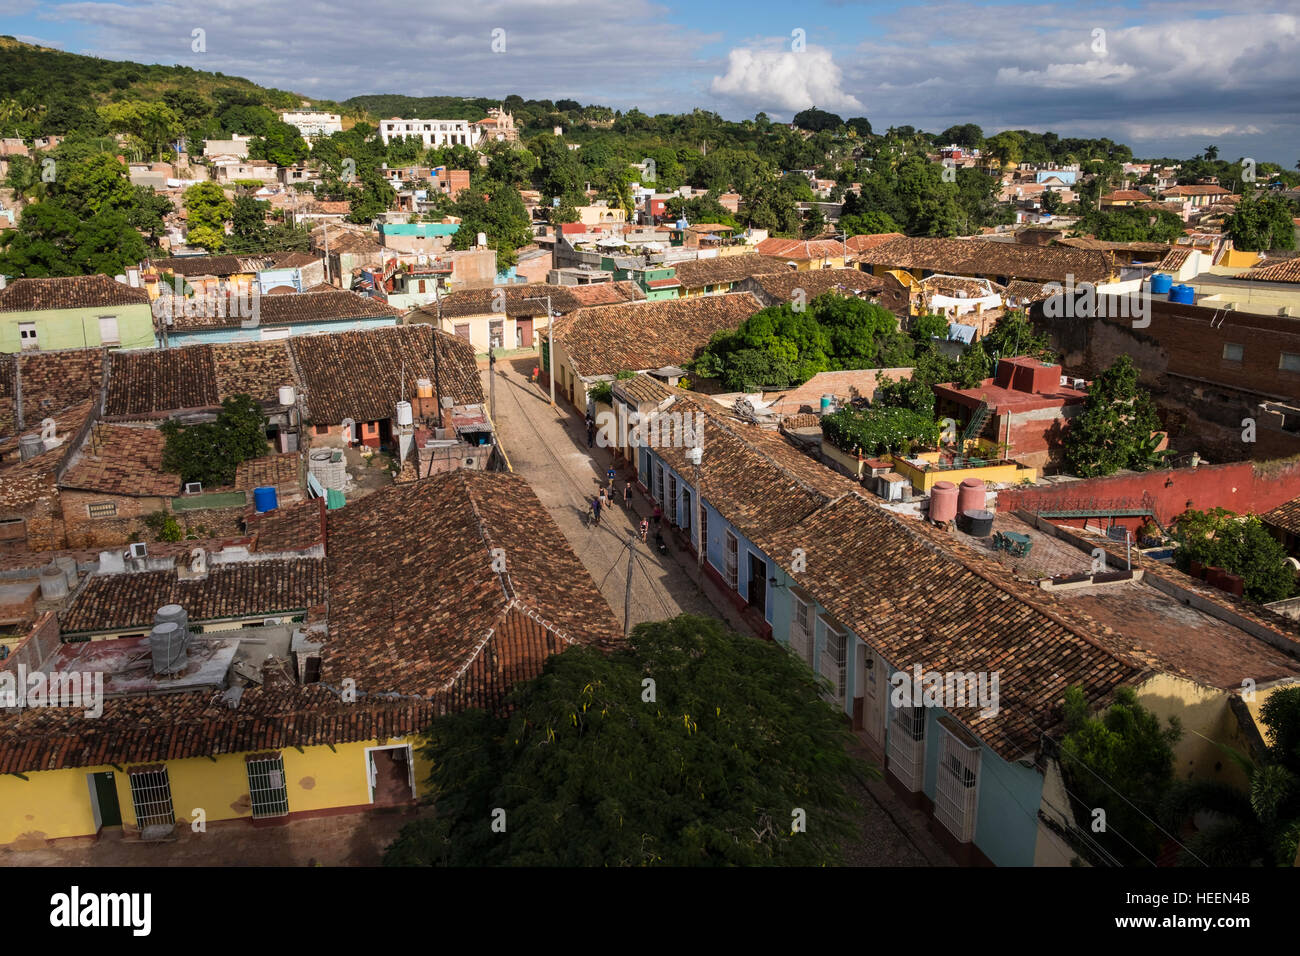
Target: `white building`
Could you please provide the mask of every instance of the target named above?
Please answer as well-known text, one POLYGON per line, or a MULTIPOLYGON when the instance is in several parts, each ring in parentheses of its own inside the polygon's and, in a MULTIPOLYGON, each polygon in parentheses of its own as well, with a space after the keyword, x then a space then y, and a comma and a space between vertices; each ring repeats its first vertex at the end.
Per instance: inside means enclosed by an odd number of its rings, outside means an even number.
POLYGON ((323 135, 327 136, 342 131, 341 115, 309 110, 295 110, 281 113, 281 120, 285 123, 296 127, 305 139, 309 139, 314 136, 323 135))
POLYGON ((469 120, 437 120, 392 118, 379 122, 382 142, 386 145, 394 138, 415 136, 420 138, 426 148, 456 145, 475 146, 478 136, 469 120))

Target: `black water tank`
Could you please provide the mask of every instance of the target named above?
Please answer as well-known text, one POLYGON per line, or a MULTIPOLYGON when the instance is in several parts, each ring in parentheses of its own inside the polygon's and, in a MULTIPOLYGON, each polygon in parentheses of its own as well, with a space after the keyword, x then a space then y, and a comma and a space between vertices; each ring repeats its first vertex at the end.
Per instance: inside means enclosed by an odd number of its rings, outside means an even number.
POLYGON ((965 532, 973 537, 982 538, 991 535, 994 518, 994 513, 988 510, 976 509, 970 509, 961 513, 965 532))

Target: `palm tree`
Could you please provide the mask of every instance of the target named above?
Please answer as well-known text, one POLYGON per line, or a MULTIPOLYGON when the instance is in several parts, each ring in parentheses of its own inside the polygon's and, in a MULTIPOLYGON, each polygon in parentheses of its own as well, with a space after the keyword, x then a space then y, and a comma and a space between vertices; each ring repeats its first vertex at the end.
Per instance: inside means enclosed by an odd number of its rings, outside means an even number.
POLYGON ((1212 161, 1216 160, 1219 152, 1218 146, 1210 145, 1204 148, 1204 158, 1208 161, 1212 161))

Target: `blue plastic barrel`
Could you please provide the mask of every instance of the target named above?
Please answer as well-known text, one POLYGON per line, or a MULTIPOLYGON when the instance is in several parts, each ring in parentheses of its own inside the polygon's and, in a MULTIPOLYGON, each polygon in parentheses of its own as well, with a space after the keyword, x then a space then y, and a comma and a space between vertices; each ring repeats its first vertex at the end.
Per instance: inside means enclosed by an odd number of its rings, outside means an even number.
POLYGON ((825 414, 829 412, 834 402, 834 396, 831 394, 825 394, 821 396, 820 403, 820 409, 822 414, 825 414))
POLYGON ((254 500, 255 510, 259 513, 275 510, 278 504, 277 499, 277 491, 275 487, 271 486, 259 487, 254 489, 254 500))
POLYGON ((1165 295, 1169 293, 1172 286, 1173 280, 1170 275, 1161 273, 1156 273, 1151 276, 1151 284, 1150 288, 1153 295, 1165 295))
POLYGON ((1178 304, 1195 304, 1194 291, 1192 287, 1187 285, 1174 285, 1171 289, 1169 295, 1169 301, 1178 304))

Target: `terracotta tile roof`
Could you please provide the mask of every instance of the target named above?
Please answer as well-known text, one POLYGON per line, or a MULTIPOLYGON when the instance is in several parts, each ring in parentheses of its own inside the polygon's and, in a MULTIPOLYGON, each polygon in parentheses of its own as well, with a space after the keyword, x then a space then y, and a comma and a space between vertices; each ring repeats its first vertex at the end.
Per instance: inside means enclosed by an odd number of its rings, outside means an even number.
POLYGON ((248 491, 258 487, 281 487, 287 485, 298 486, 300 479, 300 455, 294 452, 279 454, 272 454, 242 462, 237 466, 234 487, 239 490, 248 491))
POLYGON ((689 290, 716 284, 735 282, 751 276, 791 271, 784 258, 756 253, 689 260, 674 264, 676 278, 689 290))
POLYGON ((119 425, 99 423, 93 427, 76 458, 61 480, 60 487, 116 495, 139 497, 159 496, 170 497, 179 494, 182 484, 181 475, 164 471, 162 464, 165 439, 161 432, 152 427, 119 425))
POLYGON ((1108 255, 1098 251, 993 241, 932 238, 904 238, 888 242, 859 254, 859 262, 891 268, 924 269, 955 275, 993 275, 1025 280, 1063 281, 1071 274, 1075 281, 1101 281, 1113 272, 1108 255))
POLYGON ((885 285, 884 280, 856 269, 825 269, 796 272, 787 269, 774 274, 756 275, 736 289, 755 291, 761 301, 775 302, 792 302, 797 289, 801 290, 807 302, 829 291, 847 295, 859 293, 873 294, 882 291, 885 285))
POLYGON ((1231 194, 1226 188, 1216 185, 1179 185, 1166 190, 1162 193, 1162 197, 1173 196, 1179 197, 1206 196, 1226 196, 1231 194))
POLYGON ((774 237, 761 241, 756 247, 758 253, 788 260, 801 261, 845 256, 848 252, 846 245, 838 240, 828 239, 804 240, 778 238, 774 237))
POLYGON ((91 275, 57 278, 18 278, 0 290, 0 312, 21 312, 45 310, 136 305, 149 305, 148 293, 142 288, 133 288, 106 275, 91 275))
MULTIPOLYGON (((666 410, 670 413, 692 411, 704 413, 702 470, 704 500, 719 510, 748 538, 760 547, 779 531, 792 526, 837 497, 854 492, 856 484, 799 451, 777 432, 737 421, 719 412, 715 403, 678 390, 675 402, 666 410)), ((694 466, 687 462, 685 447, 660 447, 655 451, 684 477, 694 475, 694 466)))
POLYGON ((1157 266, 1157 271, 1168 272, 1175 272, 1180 269, 1186 262, 1192 250, 1185 248, 1172 248, 1165 256, 1157 266))
MULTIPOLYGON (((389 318, 396 322, 403 312, 378 299, 359 295, 350 291, 331 288, 310 293, 291 293, 262 296, 257 300, 258 319, 262 327, 284 326, 317 322, 346 321, 360 319, 389 318)), ((184 309, 177 309, 169 328, 179 331, 238 328, 243 320, 233 309, 224 309, 225 315, 186 315, 184 309)))
POLYGON ((763 400, 770 403, 769 410, 777 414, 794 415, 805 409, 810 413, 820 412, 820 400, 823 395, 830 394, 846 402, 861 398, 871 402, 878 386, 882 381, 910 378, 912 368, 880 369, 843 370, 822 372, 815 375, 802 385, 791 389, 763 393, 763 400))
POLYGON ((209 346, 219 401, 237 394, 248 394, 261 403, 268 405, 278 405, 278 387, 286 385, 295 385, 297 380, 290 357, 288 340, 274 340, 266 342, 246 343, 215 343, 209 346))
POLYGON ((735 329, 762 306, 751 294, 725 294, 581 309, 555 322, 556 342, 562 344, 582 377, 679 365, 694 358, 716 332, 735 329))
POLYGON ((288 251, 290 252, 275 253, 270 256, 275 268, 283 269, 296 268, 300 269, 321 262, 321 257, 305 252, 288 251))
MULTIPOLYGON (((584 286, 575 286, 541 283, 514 284, 478 289, 456 291, 441 297, 441 310, 444 317, 478 316, 495 312, 494 304, 501 301, 506 316, 546 316, 546 296, 551 296, 551 311, 566 314, 586 306, 623 303, 644 299, 645 295, 634 283, 625 281, 584 286)), ((417 311, 432 318, 438 315, 437 305, 426 305, 417 311)))
MULTIPOLYGON (((329 234, 329 253, 334 254, 375 255, 383 253, 384 249, 373 237, 349 231, 340 234, 332 227, 329 234)), ((322 235, 320 248, 323 252, 324 240, 322 235)))
POLYGON ((1235 277, 1243 280, 1275 282, 1300 283, 1300 258, 1293 258, 1283 261, 1256 267, 1240 273, 1235 277))
POLYGON ((824 507, 803 522, 775 536, 766 552, 838 621, 874 647, 893 667, 910 672, 915 663, 927 670, 999 672, 1001 690, 997 714, 981 717, 978 708, 952 708, 949 712, 1009 761, 1037 751, 1042 733, 1058 727, 1065 688, 1080 684, 1090 702, 1102 700, 1120 684, 1135 682, 1143 672, 1136 664, 1112 654, 1091 638, 1086 626, 1030 583, 1014 581, 1003 568, 916 521, 896 517, 854 493, 824 507), (795 548, 803 549, 807 570, 795 573, 789 559, 795 548))
POLYGON ((610 283, 600 283, 566 287, 575 304, 575 308, 582 307, 623 303, 644 300, 645 294, 636 283, 624 280, 610 283))
POLYGON ((1063 238, 1055 240, 1056 245, 1072 248, 1099 251, 1123 251, 1143 253, 1166 254, 1171 248, 1170 243, 1138 241, 1120 242, 1101 240, 1089 237, 1077 237, 1075 238, 1063 238))
POLYGON ((435 331, 429 324, 410 325, 339 333, 297 336, 289 341, 305 392, 309 420, 315 423, 337 424, 347 417, 359 422, 391 419, 397 401, 415 396, 417 379, 440 380, 443 395, 452 397, 456 404, 480 404, 485 400, 472 346, 459 337, 435 331), (438 376, 434 370, 433 352, 435 340, 439 360, 438 376), (403 367, 406 375, 405 388, 400 380, 403 367))
POLYGON ((222 278, 254 272, 245 258, 234 255, 198 255, 194 256, 167 257, 148 260, 145 265, 156 273, 168 272, 183 277, 215 277, 222 278))
POLYGON ((898 238, 904 238, 904 234, 895 232, 889 233, 849 236, 846 243, 850 253, 858 253, 878 246, 898 238))
POLYGON ((93 402, 84 402, 54 415, 56 436, 64 439, 61 444, 26 461, 21 460, 20 442, 22 434, 41 434, 40 424, 21 433, 0 441, 0 506, 15 508, 24 506, 56 492, 55 476, 75 450, 75 438, 85 425, 93 410, 93 402))
POLYGON ((363 699, 347 704, 319 684, 306 686, 246 687, 236 710, 223 703, 221 691, 114 698, 105 700, 101 717, 87 719, 80 710, 65 708, 31 708, 0 715, 0 773, 20 773, 67 768, 151 763, 160 761, 402 737, 422 731, 438 713, 438 706, 422 701, 363 699))
POLYGON ((1149 202, 1153 201, 1151 196, 1138 190, 1115 190, 1101 197, 1101 201, 1124 202, 1149 202))
POLYGON ((182 581, 174 570, 127 572, 91 575, 60 618, 64 634, 90 633, 151 627, 155 611, 167 604, 180 604, 194 623, 237 618, 300 612, 326 603, 326 571, 324 558, 295 558, 210 564, 206 579, 182 581))
POLYGON ((0 354, 0 436, 9 436, 17 426, 16 417, 14 380, 17 366, 17 356, 13 354, 0 354))
POLYGON ((659 404, 679 393, 679 391, 650 375, 643 373, 639 373, 632 378, 619 380, 612 383, 615 391, 639 405, 647 403, 659 404))
POLYGON ((211 346, 200 345, 169 349, 154 349, 115 351, 109 354, 109 382, 104 411, 106 417, 157 417, 176 410, 210 408, 220 405, 211 346))
POLYGON ((271 511, 248 516, 245 523, 248 532, 254 539, 253 551, 264 553, 293 552, 306 551, 325 541, 325 499, 317 498, 279 507, 271 511))
POLYGON ((1300 535, 1300 497, 1281 504, 1268 512, 1260 515, 1260 520, 1264 523, 1290 533, 1300 535))
POLYGON ((661 279, 646 280, 646 285, 650 288, 654 289, 677 288, 682 287, 682 283, 674 278, 661 278, 661 279))
POLYGON ((1045 289, 1046 284, 1041 282, 1033 282, 1021 280, 1012 280, 1005 288, 1005 297, 1022 302, 1032 302, 1047 298, 1051 293, 1045 289))
POLYGON ((90 398, 97 398, 102 385, 104 351, 99 349, 73 349, 47 352, 33 352, 20 355, 18 359, 25 418, 48 415, 51 411, 57 411, 90 398))
POLYGON ((504 473, 462 470, 379 491, 328 515, 331 638, 323 651, 322 681, 356 680, 359 690, 406 692, 425 696, 451 692, 492 707, 512 681, 536 675, 545 656, 573 644, 611 644, 620 640, 621 629, 609 606, 540 501, 520 477, 504 473), (492 570, 497 557, 505 561, 503 574, 492 570))

